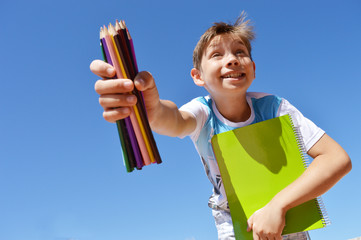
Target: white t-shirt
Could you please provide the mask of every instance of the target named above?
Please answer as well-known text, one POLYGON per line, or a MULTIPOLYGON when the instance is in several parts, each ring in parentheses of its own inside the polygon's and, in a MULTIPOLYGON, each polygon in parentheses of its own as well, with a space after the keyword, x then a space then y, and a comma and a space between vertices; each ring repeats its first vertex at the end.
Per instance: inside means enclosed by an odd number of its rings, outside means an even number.
POLYGON ((232 122, 223 117, 219 112, 214 102, 210 96, 196 98, 181 107, 180 111, 186 111, 194 115, 197 122, 195 130, 189 135, 194 143, 203 163, 205 171, 209 179, 213 186, 213 193, 209 200, 208 204, 211 208, 218 209, 229 210, 227 201, 219 169, 212 149, 211 142, 213 135, 273 118, 289 114, 292 118, 295 127, 302 137, 304 147, 306 152, 322 137, 324 131, 318 127, 312 122, 306 118, 293 106, 286 100, 277 96, 263 93, 248 92, 246 98, 251 110, 251 115, 249 119, 244 122, 232 122))

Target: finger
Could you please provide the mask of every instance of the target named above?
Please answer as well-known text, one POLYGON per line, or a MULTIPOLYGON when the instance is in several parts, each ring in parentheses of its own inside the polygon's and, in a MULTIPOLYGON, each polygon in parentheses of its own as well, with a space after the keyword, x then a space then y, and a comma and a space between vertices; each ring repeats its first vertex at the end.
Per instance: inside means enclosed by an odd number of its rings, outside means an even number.
POLYGON ((267 236, 269 240, 282 240, 283 239, 281 235, 279 234, 280 235, 274 234, 270 234, 272 235, 267 236))
POLYGON ((275 240, 282 240, 284 238, 280 235, 276 235, 278 236, 275 236, 275 240))
POLYGON ((125 106, 132 106, 136 104, 137 100, 136 96, 127 94, 111 94, 107 95, 101 95, 99 98, 99 102, 101 106, 105 109, 112 108, 116 108, 125 106))
POLYGON ((110 78, 115 76, 115 70, 113 66, 103 61, 99 60, 94 60, 90 65, 90 70, 95 74, 103 78, 110 78))
POLYGON ((136 87, 139 91, 144 91, 149 89, 157 87, 155 85, 155 84, 153 76, 148 72, 144 71, 138 73, 134 80, 134 83, 136 87))
POLYGON ((129 107, 121 107, 123 108, 119 108, 113 109, 115 108, 107 109, 103 112, 103 117, 106 121, 114 123, 115 122, 118 120, 123 119, 129 116, 131 111, 129 107))
POLYGON ((248 224, 247 228, 247 232, 250 232, 252 229, 252 225, 250 224, 248 224))
POLYGON ((247 222, 248 226, 247 224, 247 230, 248 232, 252 230, 253 226, 253 220, 252 216, 253 218, 253 214, 248 220, 247 222))
POLYGON ((260 236, 254 232, 253 233, 253 240, 261 240, 260 236))
POLYGON ((131 91, 134 89, 134 85, 132 81, 128 79, 112 79, 108 80, 98 80, 95 84, 95 90, 99 95, 107 94, 126 93, 131 91))
POLYGON ((148 72, 143 71, 143 72, 138 73, 134 80, 134 84, 136 88, 144 93, 143 96, 144 102, 147 109, 150 110, 148 113, 151 112, 151 109, 155 109, 159 103, 159 95, 153 76, 148 72))
POLYGON ((268 240, 268 238, 266 234, 265 234, 261 231, 262 232, 257 232, 257 234, 260 240, 268 240))

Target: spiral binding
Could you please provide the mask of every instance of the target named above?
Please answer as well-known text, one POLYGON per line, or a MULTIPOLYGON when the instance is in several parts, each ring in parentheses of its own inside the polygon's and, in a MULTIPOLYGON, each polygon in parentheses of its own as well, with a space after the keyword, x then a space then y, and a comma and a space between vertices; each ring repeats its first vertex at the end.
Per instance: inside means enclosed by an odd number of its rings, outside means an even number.
POLYGON ((322 199, 320 195, 319 197, 318 197, 314 199, 316 202, 318 207, 319 213, 322 217, 322 222, 324 227, 331 224, 331 222, 328 215, 326 208, 322 199))
POLYGON ((293 120, 290 114, 287 114, 290 120, 293 131, 295 134, 298 147, 302 160, 304 168, 306 169, 309 165, 310 164, 308 156, 306 152, 307 152, 305 146, 305 145, 301 136, 302 136, 300 131, 299 127, 295 127, 293 120))
MULTIPOLYGON (((298 148, 300 152, 304 168, 306 169, 309 165, 310 164, 305 145, 301 136, 302 136, 299 127, 295 127, 291 114, 287 114, 290 120, 292 127, 293 130, 295 134, 298 147, 298 148)), ((318 211, 321 217, 322 221, 324 227, 331 224, 331 223, 323 201, 321 196, 318 197, 313 200, 317 203, 316 204, 318 209, 318 211)))

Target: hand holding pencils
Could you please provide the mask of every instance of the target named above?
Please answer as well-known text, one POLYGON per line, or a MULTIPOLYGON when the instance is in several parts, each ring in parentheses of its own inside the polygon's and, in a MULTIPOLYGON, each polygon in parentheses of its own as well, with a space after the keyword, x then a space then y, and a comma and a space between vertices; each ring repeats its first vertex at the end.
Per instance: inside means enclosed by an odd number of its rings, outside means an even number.
MULTIPOLYGON (((137 97, 137 103, 131 110, 130 116, 124 119, 117 121, 117 126, 123 152, 123 156, 124 162, 127 172, 132 172, 135 168, 139 170, 144 166, 153 163, 161 163, 161 159, 148 121, 143 98, 142 93, 135 89, 131 93, 137 97)), ((116 78, 123 78, 134 79, 138 71, 135 55, 133 41, 125 24, 124 21, 116 21, 115 26, 109 24, 108 28, 104 26, 100 29, 100 42, 104 60, 113 66, 116 71, 116 78)))

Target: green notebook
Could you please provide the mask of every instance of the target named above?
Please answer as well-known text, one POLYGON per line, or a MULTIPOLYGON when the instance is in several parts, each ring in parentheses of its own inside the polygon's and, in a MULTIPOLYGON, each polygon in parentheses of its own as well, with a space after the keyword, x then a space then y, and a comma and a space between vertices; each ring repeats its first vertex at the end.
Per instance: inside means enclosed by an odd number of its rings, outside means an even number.
MULTIPOLYGON (((247 227, 247 219, 257 210, 264 206, 280 191, 301 175, 305 170, 307 166, 307 157, 303 150, 303 144, 300 140, 289 115, 282 116, 229 131, 213 136, 212 141, 213 150, 218 163, 228 201, 234 227, 235 235, 237 240, 244 239, 252 239, 252 233, 246 231, 247 227)), ((321 198, 316 198, 289 210, 286 215, 286 225, 284 229, 283 234, 295 233, 324 227, 329 223, 321 198)))

